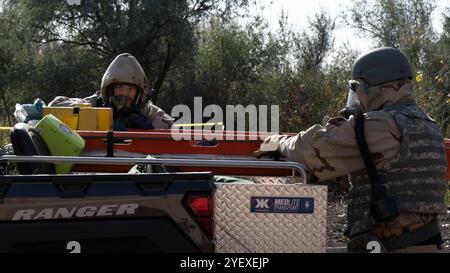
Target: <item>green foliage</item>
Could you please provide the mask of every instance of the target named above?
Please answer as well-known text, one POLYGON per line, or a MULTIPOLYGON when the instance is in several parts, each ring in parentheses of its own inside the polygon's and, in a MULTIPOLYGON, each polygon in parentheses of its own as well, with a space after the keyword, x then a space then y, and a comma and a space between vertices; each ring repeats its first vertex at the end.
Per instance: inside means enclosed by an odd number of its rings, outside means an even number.
POLYGON ((332 34, 335 26, 333 21, 322 11, 311 20, 308 32, 297 33, 291 30, 286 23, 286 18, 281 18, 279 33, 271 33, 268 29, 266 22, 257 16, 245 26, 241 26, 234 22, 225 22, 218 20, 212 20, 204 30, 205 35, 199 47, 196 83, 197 94, 203 97, 204 101, 221 105, 230 104, 280 105, 281 131, 298 131, 322 121, 323 116, 330 112, 335 113, 342 104, 342 99, 345 94, 346 85, 336 74, 345 74, 339 63, 331 68, 326 67, 324 60, 333 47, 332 34))
POLYGON ((443 33, 436 42, 431 46, 429 51, 427 54, 427 61, 423 66, 420 72, 423 74, 423 81, 417 84, 419 88, 418 93, 421 96, 419 100, 426 108, 436 121, 440 124, 445 136, 450 137, 450 91, 450 49, 450 14, 445 17, 443 33))
POLYGON ((448 192, 447 190, 446 198, 445 196, 446 203, 449 207, 450 205, 450 190, 448 192))
POLYGON ((450 78, 449 68, 450 58, 450 44, 448 38, 450 34, 448 14, 445 18, 443 32, 440 38, 433 30, 432 14, 435 9, 435 0, 374 0, 369 4, 364 1, 357 1, 350 12, 348 22, 362 33, 375 39, 377 46, 390 46, 398 48, 406 54, 417 75, 415 79, 415 88, 419 105, 438 122, 446 136, 450 138, 450 133, 448 125, 450 118, 450 104, 449 100, 450 78))
POLYGON ((200 46, 198 54, 198 66, 196 82, 197 84, 196 95, 203 96, 205 103, 217 103, 217 101, 226 104, 259 104, 267 101, 266 97, 268 90, 263 84, 270 75, 271 70, 276 64, 276 50, 261 26, 262 22, 258 19, 250 26, 248 26, 244 29, 232 22, 229 24, 212 20, 208 30, 210 34, 205 43, 200 46))
MULTIPOLYGON (((299 31, 291 29, 284 14, 280 17, 278 30, 272 32, 263 18, 257 16, 250 18, 247 11, 254 6, 254 1, 180 0, 115 0, 83 1, 82 6, 70 6, 59 0, 34 1, 30 0, 2 0, 0 4, 0 124, 8 124, 16 103, 32 103, 37 96, 48 102, 58 95, 81 97, 89 95, 99 88, 102 75, 113 58, 123 52, 131 53, 139 60, 155 89, 159 91, 157 104, 167 111, 177 104, 192 105, 194 96, 203 96, 203 104, 231 105, 280 105, 281 131, 297 132, 322 121, 324 117, 336 115, 345 103, 351 66, 359 53, 348 44, 338 48, 334 45, 335 21, 323 10, 311 17, 307 29, 299 31), (246 17, 247 23, 243 25, 241 17, 246 17)), ((433 30, 431 18, 435 5, 433 0, 374 0, 367 2, 359 0, 348 13, 347 22, 362 34, 375 39, 373 46, 393 46, 405 51, 418 75, 415 85, 418 102, 441 126, 448 138, 450 134, 448 123, 450 114, 449 80, 450 46, 450 15, 447 9, 442 34, 438 35, 433 30)))

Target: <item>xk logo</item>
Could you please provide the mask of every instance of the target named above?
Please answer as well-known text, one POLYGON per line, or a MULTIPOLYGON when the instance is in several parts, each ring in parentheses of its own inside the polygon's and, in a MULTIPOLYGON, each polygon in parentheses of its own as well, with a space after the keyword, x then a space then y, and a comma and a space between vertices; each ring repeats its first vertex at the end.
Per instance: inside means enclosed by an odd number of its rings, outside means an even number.
POLYGON ((267 199, 255 199, 257 203, 255 208, 258 209, 269 209, 269 204, 267 203, 271 200, 267 199))
POLYGON ((275 196, 271 197, 267 196, 260 196, 256 197, 251 197, 250 210, 251 213, 285 213, 308 214, 314 214, 314 198, 308 197, 293 197, 275 196))

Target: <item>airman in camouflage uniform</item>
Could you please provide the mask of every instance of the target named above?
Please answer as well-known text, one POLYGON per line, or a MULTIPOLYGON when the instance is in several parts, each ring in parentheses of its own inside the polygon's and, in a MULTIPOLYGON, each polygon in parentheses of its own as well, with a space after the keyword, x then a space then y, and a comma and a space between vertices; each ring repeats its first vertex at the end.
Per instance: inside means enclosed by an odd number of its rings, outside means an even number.
MULTIPOLYGON (((417 106, 411 82, 412 73, 405 56, 398 50, 391 48, 382 48, 370 52, 357 59, 353 67, 348 106, 353 108, 356 104, 364 112, 365 134, 370 153, 375 163, 378 174, 382 177, 389 195, 396 197, 400 215, 390 222, 375 222, 370 208, 372 200, 371 185, 355 136, 355 116, 351 114, 348 118, 340 117, 329 119, 324 126, 315 125, 293 137, 278 135, 267 138, 256 153, 256 157, 269 152, 278 152, 290 160, 304 164, 310 172, 320 180, 328 180, 349 174, 350 196, 348 211, 348 229, 346 234, 351 240, 363 234, 373 236, 381 241, 392 241, 406 236, 432 222, 439 213, 446 213, 445 195, 447 188, 445 177, 447 164, 441 131, 434 121, 417 106)), ((411 243, 412 238, 387 250, 394 252, 445 252, 439 230, 436 234, 430 234, 430 238, 423 237, 419 242, 411 243)))
POLYGON ((114 115, 115 121, 117 117, 116 108, 113 91, 115 85, 124 84, 135 86, 137 88, 137 92, 134 102, 133 100, 135 110, 149 122, 148 126, 154 129, 169 129, 173 123, 173 119, 161 109, 153 104, 149 99, 149 83, 144 71, 135 57, 127 53, 124 53, 117 56, 109 66, 103 76, 100 90, 91 96, 82 99, 78 98, 70 98, 62 96, 57 97, 48 105, 56 107, 61 106, 72 107, 81 104, 90 104, 94 107, 112 107, 115 111, 114 115))

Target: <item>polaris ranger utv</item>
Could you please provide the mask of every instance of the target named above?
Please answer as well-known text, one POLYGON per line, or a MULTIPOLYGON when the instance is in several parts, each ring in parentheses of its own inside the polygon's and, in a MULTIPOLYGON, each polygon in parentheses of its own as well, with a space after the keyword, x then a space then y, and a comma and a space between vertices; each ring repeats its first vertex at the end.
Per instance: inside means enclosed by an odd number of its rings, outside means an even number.
POLYGON ((305 185, 306 173, 299 163, 265 160, 214 160, 208 159, 120 157, 52 156, 47 144, 35 128, 24 124, 17 124, 11 132, 11 139, 15 155, 4 155, 0 157, 1 164, 5 167, 11 163, 16 162, 20 175, 0 174, 0 252, 60 252, 64 253, 111 252, 175 252, 179 253, 210 252, 325 252, 326 236, 326 187, 305 185), (187 167, 193 168, 233 170, 290 170, 290 174, 302 176, 252 177, 255 183, 247 184, 237 183, 227 184, 214 183, 212 171, 193 172, 179 171, 187 167), (108 167, 141 164, 146 171, 138 173, 103 173, 94 168, 92 172, 76 172, 76 165, 70 173, 60 174, 56 170, 68 164, 79 164, 108 167), (151 173, 156 167, 163 167, 164 172, 151 173), (172 166, 177 167, 170 172, 164 170, 172 166))
MULTIPOLYGON (((211 252, 215 249, 212 240, 213 225, 212 196, 214 188, 210 173, 116 174, 55 174, 55 164, 39 162, 19 162, 18 168, 21 175, 0 175, 0 252, 72 252, 72 242, 81 247, 81 252, 211 252)), ((48 147, 34 128, 25 124, 17 124, 10 135, 16 155, 22 155, 28 158, 35 156, 49 156, 48 147)))

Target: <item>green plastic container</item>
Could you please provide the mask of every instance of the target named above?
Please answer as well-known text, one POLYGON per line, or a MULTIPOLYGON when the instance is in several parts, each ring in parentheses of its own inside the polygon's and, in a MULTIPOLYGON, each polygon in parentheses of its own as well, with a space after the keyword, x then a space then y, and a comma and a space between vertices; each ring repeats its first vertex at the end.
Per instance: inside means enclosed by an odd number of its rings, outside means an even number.
MULTIPOLYGON (((57 118, 51 114, 44 117, 35 127, 36 129, 47 145, 52 156, 79 156, 85 147, 85 140, 74 131, 67 126, 57 118)), ((70 172, 74 164, 66 163, 59 163, 55 164, 56 174, 66 174, 70 172)))

